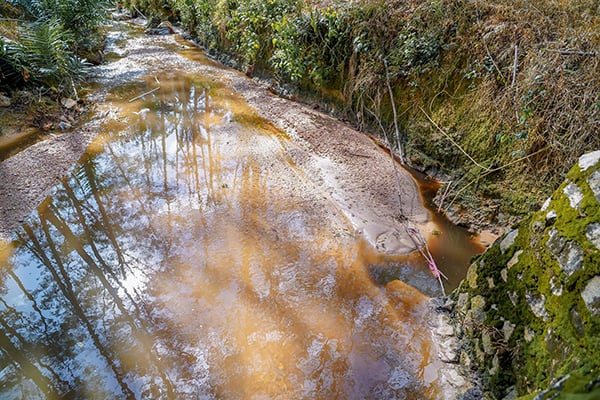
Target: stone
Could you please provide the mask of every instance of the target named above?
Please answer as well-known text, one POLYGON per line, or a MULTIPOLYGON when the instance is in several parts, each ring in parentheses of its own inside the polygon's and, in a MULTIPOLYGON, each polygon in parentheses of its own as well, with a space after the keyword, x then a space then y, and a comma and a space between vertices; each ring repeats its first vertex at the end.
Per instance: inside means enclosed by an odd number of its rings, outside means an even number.
POLYGON ((515 329, 516 325, 507 320, 505 320, 502 329, 505 341, 508 342, 513 333, 515 329))
POLYGON ((471 299, 471 310, 473 319, 476 323, 481 324, 484 322, 486 315, 484 309, 486 302, 484 296, 478 295, 471 299))
POLYGON ((567 242, 565 238, 559 235, 558 229, 551 229, 549 232, 549 238, 546 244, 547 247, 553 255, 560 267, 566 274, 569 277, 582 268, 583 264, 583 250, 576 242, 572 241, 567 242))
POLYGON ((508 276, 508 270, 507 268, 503 268, 500 273, 501 277, 504 282, 507 282, 508 276))
POLYGON ((524 330, 524 337, 525 341, 529 343, 534 339, 535 335, 535 331, 533 331, 530 327, 526 326, 524 330))
POLYGON ((596 248, 600 250, 600 223, 596 222, 589 224, 586 228, 586 237, 596 248))
POLYGON ((482 342, 483 350, 486 355, 490 355, 494 353, 494 347, 492 343, 491 335, 487 332, 484 331, 481 336, 482 342))
POLYGON ((512 268, 515 264, 517 264, 519 260, 519 256, 523 253, 523 250, 519 250, 515 252, 512 258, 508 261, 507 266, 508 269, 512 268))
POLYGON ((513 291, 514 292, 507 292, 507 296, 508 296, 510 300, 514 307, 515 306, 517 305, 517 293, 513 291))
POLYGON ((513 245, 517 237, 519 232, 518 229, 514 229, 506 233, 506 234, 500 243, 500 248, 502 253, 506 252, 507 249, 513 245))
POLYGON ((548 198, 547 198, 545 202, 543 204, 541 208, 541 211, 545 211, 549 206, 551 202, 552 198, 550 197, 548 198))
POLYGON ((515 386, 512 386, 508 388, 506 394, 503 398, 502 400, 513 400, 517 399, 518 394, 517 390, 515 386))
POLYGON ((581 294, 588 311, 595 316, 600 316, 600 277, 598 274, 588 281, 584 289, 581 294))
POLYGON ((539 221, 534 221, 532 225, 532 231, 536 233, 539 233, 543 231, 545 227, 545 225, 543 222, 539 221))
POLYGON ((562 190, 567 197, 569 201, 571 207, 575 209, 579 209, 580 204, 583 199, 583 194, 580 188, 574 183, 570 183, 562 190))
POLYGON ((552 294, 556 296, 561 296, 563 291, 563 289, 562 285, 559 280, 556 276, 553 276, 550 281, 550 285, 552 294))
POLYGON ((499 370, 499 359, 497 354, 495 354, 492 360, 492 366, 489 371, 490 376, 492 376, 497 374, 499 370))
POLYGON ((486 279, 488 284, 488 288, 491 289, 492 289, 496 286, 495 285, 493 277, 487 277, 486 279))
POLYGON ((446 371, 445 372, 445 377, 446 382, 451 385, 457 387, 463 387, 466 383, 465 379, 454 369, 450 369, 446 371))
POLYGON ((454 335, 454 331, 452 327, 450 319, 447 314, 438 314, 438 320, 435 328, 434 329, 435 334, 439 336, 450 336, 454 335))
POLYGON ((2 93, 0 93, 0 107, 9 107, 11 104, 12 103, 11 98, 2 93))
POLYGON ((579 158, 579 160, 578 164, 582 172, 586 171, 589 168, 597 164, 600 160, 600 149, 583 155, 579 158))
POLYGON ((571 323, 576 332, 579 337, 584 337, 585 333, 585 327, 582 319, 581 316, 575 307, 569 311, 569 315, 571 323))
POLYGON ((598 202, 600 202, 600 170, 598 170, 594 172, 588 177, 587 182, 595 197, 598 202))
POLYGON ((70 98, 64 98, 60 100, 63 107, 69 109, 73 108, 77 105, 77 101, 70 98))
POLYGON ((459 350, 458 340, 455 336, 451 336, 446 338, 438 343, 438 356, 440 361, 448 363, 455 363, 459 360, 458 348, 459 350))
POLYGON ((459 310, 465 310, 466 305, 469 297, 468 293, 464 292, 461 292, 459 295, 458 299, 457 304, 459 310))
POLYGON ((557 217, 558 216, 556 211, 554 210, 550 210, 546 215, 546 219, 547 225, 552 225, 556 221, 557 217))
POLYGON ((469 268, 467 272, 467 276, 466 279, 469 285, 472 289, 476 289, 478 287, 477 284, 477 271, 478 267, 476 263, 473 263, 469 268))
POLYGON ((545 308, 545 304, 546 300, 545 296, 543 294, 539 294, 539 297, 534 293, 528 291, 526 294, 526 301, 529 307, 532 312, 536 317, 541 318, 546 322, 548 318, 548 314, 545 308))

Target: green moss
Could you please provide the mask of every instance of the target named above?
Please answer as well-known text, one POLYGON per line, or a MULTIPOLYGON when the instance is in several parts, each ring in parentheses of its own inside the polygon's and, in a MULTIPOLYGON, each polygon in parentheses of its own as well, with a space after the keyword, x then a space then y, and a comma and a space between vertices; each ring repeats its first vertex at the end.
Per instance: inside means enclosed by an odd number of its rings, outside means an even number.
MULTIPOLYGON (((519 224, 519 233, 512 245, 503 252, 499 241, 475 261, 477 285, 462 285, 458 290, 467 291, 471 298, 483 296, 486 306, 482 311, 486 316, 483 326, 473 332, 473 338, 492 338, 492 344, 486 342, 487 351, 478 367, 490 373, 487 381, 496 396, 502 396, 507 387, 515 385, 521 395, 547 389, 546 399, 555 394, 560 398, 591 398, 599 392, 588 385, 600 376, 600 359, 594 355, 600 354, 600 318, 590 314, 580 294, 590 279, 600 273, 600 252, 585 238, 586 227, 600 218, 600 206, 586 182, 587 177, 600 166, 593 167, 583 174, 576 165, 568 174, 568 181, 558 186, 546 211, 536 212, 519 224), (566 244, 562 248, 555 245, 553 251, 564 252, 570 241, 581 247, 583 260, 581 268, 568 275, 548 246, 551 231, 555 237, 554 242, 566 244), (578 185, 583 195, 578 209, 572 208, 563 190, 569 183, 578 185), (501 335, 492 333, 502 329, 505 320, 515 324, 515 332, 507 343, 501 335), (555 382, 562 376, 568 376, 561 388, 552 389, 555 382), (519 251, 518 261, 508 269, 507 262, 519 251), (556 212, 557 218, 548 220, 545 215, 552 210, 556 212), (529 341, 524 339, 526 326, 533 334, 529 341), (491 370, 494 357, 499 360, 500 368, 491 370), (528 295, 530 300, 543 301, 543 308, 538 304, 528 304, 528 295), (491 279, 497 284, 492 289, 485 283, 491 279), (498 276, 506 269, 506 282, 498 276), (489 346, 495 346, 495 350, 490 353, 489 346), (536 307, 537 317, 531 307, 536 307), (509 294, 516 295, 511 301, 509 294)), ((475 272, 469 272, 470 281, 475 280, 475 272)))

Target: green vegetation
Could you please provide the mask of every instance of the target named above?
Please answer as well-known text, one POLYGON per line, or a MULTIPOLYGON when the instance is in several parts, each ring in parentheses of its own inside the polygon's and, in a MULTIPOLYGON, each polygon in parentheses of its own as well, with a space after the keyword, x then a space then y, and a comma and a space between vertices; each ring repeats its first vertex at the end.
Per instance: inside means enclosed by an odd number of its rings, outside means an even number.
POLYGON ((507 1, 432 0, 421 2, 402 0, 381 1, 219 0, 126 0, 124 5, 152 16, 177 20, 203 43, 210 52, 231 57, 239 68, 249 73, 268 74, 276 79, 276 85, 295 88, 302 95, 319 96, 362 128, 379 131, 380 123, 390 132, 395 123, 390 98, 396 102, 398 120, 409 161, 418 168, 449 174, 454 182, 443 205, 447 206, 456 198, 464 204, 481 204, 483 196, 500 199, 490 210, 489 223, 507 223, 500 215, 524 215, 536 207, 562 179, 568 168, 582 152, 599 147, 600 85, 598 81, 600 37, 600 9, 596 0, 529 0, 507 1), (388 81, 393 89, 393 97, 388 90, 388 81))
POLYGON ((0 90, 10 90, 26 86, 39 86, 47 88, 56 95, 77 97, 77 88, 85 76, 87 64, 84 57, 88 57, 102 49, 103 37, 100 27, 106 15, 108 3, 104 0, 13 0, 0 4, 0 86, 0 90))

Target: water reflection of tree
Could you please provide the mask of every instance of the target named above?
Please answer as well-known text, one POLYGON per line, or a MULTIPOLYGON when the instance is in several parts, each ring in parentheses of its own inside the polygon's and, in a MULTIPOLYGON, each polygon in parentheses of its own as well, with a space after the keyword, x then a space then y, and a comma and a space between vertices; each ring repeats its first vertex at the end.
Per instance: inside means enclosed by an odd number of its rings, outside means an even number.
POLYGON ((140 135, 132 135, 122 142, 108 145, 108 152, 88 159, 63 183, 50 202, 41 209, 36 218, 24 226, 18 236, 17 267, 6 274, 14 283, 14 289, 0 300, 0 346, 2 350, 1 365, 10 366, 12 378, 3 378, 4 383, 24 392, 26 385, 25 378, 34 383, 43 397, 58 398, 73 392, 78 396, 92 389, 95 396, 134 398, 139 390, 145 396, 175 398, 174 389, 166 371, 177 366, 178 356, 166 354, 156 343, 161 327, 155 327, 151 299, 145 298, 139 287, 124 285, 128 278, 147 280, 169 256, 170 244, 159 242, 165 237, 153 227, 156 216, 166 204, 168 214, 174 193, 185 189, 190 198, 204 192, 200 177, 213 175, 213 171, 200 171, 210 142, 194 144, 201 128, 208 134, 210 126, 200 127, 195 119, 203 110, 208 92, 184 85, 178 88, 180 105, 170 106, 168 98, 158 98, 157 119, 149 123, 141 118, 133 123, 142 130, 140 135), (77 351, 96 352, 96 366, 108 370, 92 380, 77 351), (21 291, 25 304, 11 305, 9 298, 21 297, 14 291, 21 291), (167 139, 175 134, 177 146, 173 153, 167 146, 167 139), (139 256, 153 254, 155 263, 148 265, 139 256), (135 194, 133 208, 124 193, 135 194), (32 274, 39 276, 33 281, 29 280, 32 274), (109 381, 117 382, 112 388, 109 381))
MULTIPOLYGON (((189 80, 173 85, 173 94, 161 89, 145 106, 155 111, 131 116, 126 132, 115 133, 120 139, 105 145, 106 152, 88 157, 59 188, 52 198, 20 232, 13 270, 7 271, 0 298, 0 366, 7 366, 10 377, 2 378, 5 387, 22 389, 33 382, 39 397, 84 396, 88 391, 98 398, 121 398, 250 397, 255 375, 244 366, 244 352, 253 353, 252 344, 235 330, 236 321, 220 328, 216 340, 194 320, 178 320, 154 286, 177 275, 174 283, 183 289, 198 290, 235 287, 236 304, 253 313, 258 323, 283 323, 293 334, 284 340, 295 353, 276 352, 271 359, 286 364, 291 356, 300 364, 289 368, 287 376, 270 374, 278 382, 300 390, 308 379, 316 386, 305 398, 317 393, 324 398, 334 398, 354 384, 347 371, 368 374, 367 367, 337 353, 353 351, 356 358, 370 351, 385 357, 390 342, 403 340, 398 332, 370 331, 352 324, 362 295, 356 288, 360 279, 348 265, 354 261, 324 256, 306 270, 308 242, 290 240, 290 245, 282 243, 294 236, 292 223, 285 218, 298 216, 296 205, 272 204, 267 197, 269 176, 264 167, 249 157, 223 163, 223 132, 214 124, 225 120, 226 112, 213 97, 210 87, 189 80), (340 324, 358 339, 331 340, 317 333, 321 328, 310 312, 340 324), (314 296, 321 280, 334 273, 338 292, 331 302, 314 296), (237 353, 220 358, 220 340, 238 340, 237 353), (255 278, 279 287, 274 296, 265 297, 255 278), (213 235, 228 243, 221 248, 227 253, 214 258, 213 235), (375 333, 377 343, 359 348, 361 339, 375 333), (193 247, 192 255, 206 259, 186 260, 185 247, 193 247), (231 207, 220 196, 235 198, 237 206, 231 207), (320 349, 317 356, 307 354, 310 346, 320 349), (231 223, 231 227, 213 227, 218 222, 231 223), (224 190, 223 184, 229 182, 235 187, 224 190)), ((392 368, 399 364, 402 356, 395 355, 384 361, 392 368)), ((187 304, 202 308, 202 299, 191 298, 187 304)), ((172 291, 173 298, 188 294, 172 291)))

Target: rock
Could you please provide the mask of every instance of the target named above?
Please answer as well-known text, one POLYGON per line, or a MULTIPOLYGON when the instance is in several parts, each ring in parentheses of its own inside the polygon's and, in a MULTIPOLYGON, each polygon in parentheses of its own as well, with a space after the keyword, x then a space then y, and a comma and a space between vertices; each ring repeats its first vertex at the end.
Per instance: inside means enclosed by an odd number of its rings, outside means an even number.
POLYGON ((524 332, 524 338, 526 342, 530 343, 533 339, 535 336, 535 331, 534 331, 529 327, 525 327, 524 332))
POLYGON ((577 242, 571 241, 567 242, 565 238, 559 235, 558 229, 551 229, 549 232, 549 239, 545 244, 559 264, 560 267, 566 274, 569 277, 582 268, 583 264, 583 251, 577 242))
POLYGON ((503 330, 504 339, 507 343, 508 342, 513 333, 516 326, 516 325, 507 320, 505 320, 503 325, 502 332, 503 330))
POLYGON ((600 250, 600 223, 596 222, 591 224, 586 227, 586 237, 596 248, 600 250))
POLYGON ((451 369, 447 371, 445 371, 445 379, 447 383, 453 386, 458 387, 463 387, 466 383, 465 379, 461 376, 459 374, 455 369, 451 369))
POLYGON ((550 280, 550 285, 552 294, 556 296, 561 296, 563 291, 563 289, 562 284, 561 284, 559 279, 555 276, 553 276, 550 280))
POLYGON ((549 197, 543 204, 541 208, 541 211, 545 211, 549 206, 551 202, 552 198, 553 197, 549 197))
POLYGON ((477 283, 477 269, 478 267, 476 263, 473 263, 469 268, 467 272, 466 280, 471 288, 474 289, 478 288, 477 283))
POLYGON ((598 170, 594 172, 588 177, 587 182, 591 189, 597 201, 600 202, 600 170, 598 170))
POLYGON ((508 388, 506 394, 503 398, 502 400, 513 400, 517 399, 518 395, 518 393, 515 386, 512 386, 508 388))
POLYGON ((438 356, 441 361, 447 363, 456 363, 458 360, 458 351, 457 353, 459 347, 457 338, 453 336, 445 338, 444 340, 439 341, 438 346, 438 356))
POLYGON ((502 280, 505 282, 507 282, 508 276, 508 270, 507 268, 503 268, 500 273, 501 275, 502 280))
POLYGON ((582 319, 579 313, 576 308, 572 308, 569 312, 570 321, 579 337, 584 337, 585 333, 585 327, 582 319))
POLYGON ((569 183, 563 190, 564 194, 567 196, 571 207, 575 209, 579 209, 580 204, 583 199, 583 194, 580 188, 574 183, 569 183))
POLYGON ((151 27, 144 30, 144 33, 150 35, 168 35, 176 33, 172 25, 167 21, 162 21, 159 25, 155 27, 151 27))
POLYGON ((468 293, 462 292, 464 293, 460 293, 457 301, 457 305, 459 310, 465 310, 466 305, 469 297, 468 293))
POLYGON ((539 294, 539 297, 535 294, 531 292, 527 291, 525 296, 527 304, 532 312, 536 317, 541 318, 546 322, 548 318, 548 314, 545 308, 545 304, 546 300, 545 296, 543 294, 539 294))
POLYGON ((434 333, 439 336, 450 336, 454 335, 454 331, 450 322, 450 321, 449 317, 445 314, 439 314, 438 316, 438 320, 435 328, 434 329, 434 333))
POLYGON ((11 98, 2 93, 0 93, 0 107, 9 107, 12 103, 12 102, 11 98))
POLYGON ((600 150, 598 150, 582 155, 579 159, 579 160, 578 164, 582 172, 586 171, 589 168, 597 164, 600 160, 600 150))
POLYGON ((472 314, 473 319, 476 323, 481 324, 485 320, 486 314, 483 310, 486 304, 484 296, 478 295, 471 299, 471 308, 470 310, 472 314))
POLYGON ((515 306, 517 305, 517 301, 518 297, 516 292, 512 291, 514 292, 507 292, 507 296, 508 296, 510 300, 514 307, 515 306))
POLYGON ((483 349, 485 354, 490 355, 494 353, 494 347, 492 343, 491 336, 488 332, 483 332, 482 335, 482 343, 483 349))
POLYGON ((517 264, 519 260, 519 256, 523 253, 523 250, 519 250, 515 252, 512 258, 508 261, 507 266, 508 269, 512 268, 515 264, 517 264))
POLYGON ((557 217, 558 216, 556 211, 554 210, 550 210, 546 215, 546 219, 547 225, 552 225, 556 221, 557 217))
POLYGON ((500 243, 500 248, 502 253, 506 252, 507 249, 513 245, 517 237, 519 232, 517 228, 508 232, 500 243))
POLYGON ((74 108, 77 104, 77 101, 74 100, 70 98, 63 98, 62 100, 61 98, 61 103, 64 108, 70 109, 74 108))
POLYGON ((590 313, 595 316, 600 316, 600 276, 598 275, 588 281, 584 289, 581 294, 587 308, 590 313))

